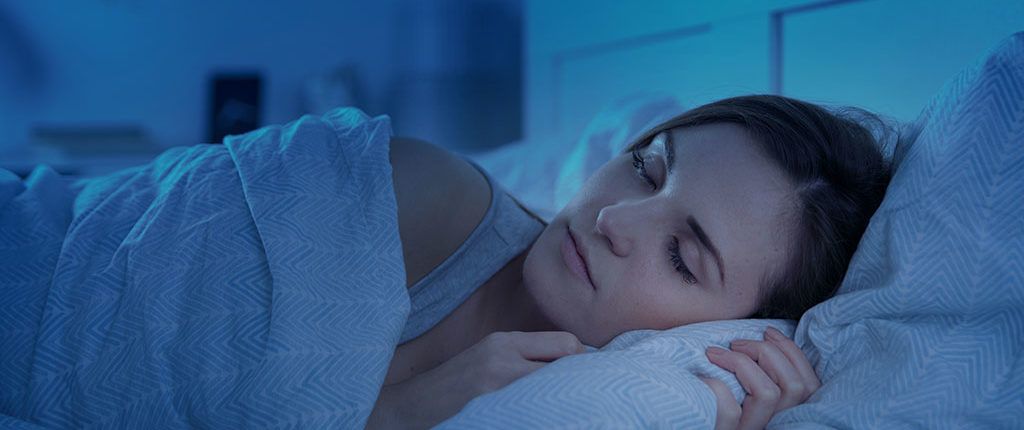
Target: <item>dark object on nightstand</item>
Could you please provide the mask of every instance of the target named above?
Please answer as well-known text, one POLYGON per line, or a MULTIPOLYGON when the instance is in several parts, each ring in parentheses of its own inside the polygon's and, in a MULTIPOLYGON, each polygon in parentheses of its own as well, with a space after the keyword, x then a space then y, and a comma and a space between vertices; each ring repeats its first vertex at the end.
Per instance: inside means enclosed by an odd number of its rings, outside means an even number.
POLYGON ((210 82, 210 105, 208 121, 209 129, 208 142, 220 143, 226 135, 242 134, 260 127, 261 78, 258 73, 244 74, 214 75, 210 82))

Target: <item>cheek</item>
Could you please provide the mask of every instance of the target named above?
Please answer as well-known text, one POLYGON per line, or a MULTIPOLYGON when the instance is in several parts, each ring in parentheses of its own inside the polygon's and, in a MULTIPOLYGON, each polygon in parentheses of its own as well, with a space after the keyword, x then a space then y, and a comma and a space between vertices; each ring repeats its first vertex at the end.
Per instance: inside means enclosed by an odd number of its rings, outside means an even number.
POLYGON ((630 329, 641 328, 665 328, 675 326, 677 322, 685 322, 687 304, 700 299, 695 294, 687 294, 687 287, 672 279, 666 279, 662 272, 649 263, 632 265, 626 270, 615 275, 615 294, 606 302, 613 313, 617 314, 630 329))

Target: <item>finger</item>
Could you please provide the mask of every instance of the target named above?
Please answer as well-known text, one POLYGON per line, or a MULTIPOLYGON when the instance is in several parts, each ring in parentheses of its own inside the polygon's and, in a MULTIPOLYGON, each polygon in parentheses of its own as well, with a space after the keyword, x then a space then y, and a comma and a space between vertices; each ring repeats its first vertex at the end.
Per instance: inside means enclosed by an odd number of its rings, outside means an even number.
POLYGON ((503 387, 540 369, 548 365, 550 363, 546 361, 538 361, 522 358, 517 358, 511 365, 511 372, 501 385, 503 387))
POLYGON ((748 340, 738 340, 731 343, 732 350, 740 352, 746 355, 756 362, 759 367, 763 370, 780 389, 781 393, 779 401, 776 405, 776 411, 795 406, 803 402, 809 394, 801 376, 789 359, 773 343, 748 340))
POLYGON ((586 352, 585 348, 575 335, 568 332, 556 332, 510 332, 509 340, 514 348, 524 359, 531 360, 549 362, 568 355, 586 352))
POLYGON ((710 387, 716 398, 717 408, 715 426, 715 430, 731 430, 738 427, 741 414, 741 410, 740 406, 729 389, 723 382, 716 379, 697 377, 710 387))
POLYGON ((739 429, 762 429, 768 422, 774 413, 776 405, 779 399, 780 389, 762 369, 748 356, 742 353, 709 346, 707 354, 711 362, 735 374, 737 379, 748 395, 742 403, 742 410, 739 429))
POLYGON ((806 356, 797 344, 788 338, 780 331, 770 327, 766 330, 765 339, 776 345, 794 366, 809 390, 810 395, 820 387, 820 381, 806 356))
POLYGON ((519 379, 538 370, 548 364, 547 362, 533 361, 522 358, 513 349, 505 349, 505 355, 491 356, 485 356, 482 362, 470 363, 461 367, 461 373, 467 376, 469 380, 466 384, 477 389, 477 395, 487 393, 498 390, 519 379))

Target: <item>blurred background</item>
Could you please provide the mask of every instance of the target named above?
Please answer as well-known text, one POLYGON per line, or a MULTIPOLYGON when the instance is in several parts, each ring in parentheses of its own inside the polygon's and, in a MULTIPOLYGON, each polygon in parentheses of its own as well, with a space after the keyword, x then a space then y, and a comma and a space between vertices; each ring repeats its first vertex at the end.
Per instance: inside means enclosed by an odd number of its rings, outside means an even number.
POLYGON ((299 2, 215 0, 38 0, 0 0, 0 166, 24 175, 37 163, 46 163, 69 175, 94 175, 137 164, 172 146, 219 142, 225 135, 242 133, 264 125, 285 123, 307 113, 319 114, 338 106, 356 106, 371 115, 390 114, 396 134, 423 138, 463 153, 486 151, 510 142, 539 139, 568 140, 577 138, 589 119, 610 103, 639 94, 671 95, 690 107, 728 96, 751 93, 775 93, 822 103, 857 105, 909 122, 950 77, 1005 36, 1024 29, 1024 2, 1017 0, 948 1, 938 0, 724 0, 720 1, 482 0, 310 0, 299 2))

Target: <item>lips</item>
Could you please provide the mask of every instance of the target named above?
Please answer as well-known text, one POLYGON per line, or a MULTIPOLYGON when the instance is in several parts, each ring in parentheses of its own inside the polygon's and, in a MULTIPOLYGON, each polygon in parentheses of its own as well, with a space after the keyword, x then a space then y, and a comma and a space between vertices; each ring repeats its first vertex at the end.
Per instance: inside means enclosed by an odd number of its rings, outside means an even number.
POLYGON ((568 269, 579 279, 586 285, 596 290, 589 273, 588 266, 585 260, 583 252, 581 252, 580 245, 572 231, 567 228, 567 233, 562 243, 561 250, 562 255, 568 269))

